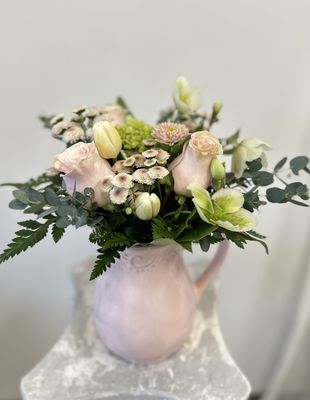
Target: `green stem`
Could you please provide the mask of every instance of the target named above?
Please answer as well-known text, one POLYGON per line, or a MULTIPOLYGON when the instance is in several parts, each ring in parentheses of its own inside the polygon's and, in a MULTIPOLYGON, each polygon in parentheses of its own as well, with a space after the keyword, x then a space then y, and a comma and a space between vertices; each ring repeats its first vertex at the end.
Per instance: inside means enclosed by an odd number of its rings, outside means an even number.
POLYGON ((275 173, 274 176, 280 180, 285 186, 287 186, 287 182, 286 182, 275 173))

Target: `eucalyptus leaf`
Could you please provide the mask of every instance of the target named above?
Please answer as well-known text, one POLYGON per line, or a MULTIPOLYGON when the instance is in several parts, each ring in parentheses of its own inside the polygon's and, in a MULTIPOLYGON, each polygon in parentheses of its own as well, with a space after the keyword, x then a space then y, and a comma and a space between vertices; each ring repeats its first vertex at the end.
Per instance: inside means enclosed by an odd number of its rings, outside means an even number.
POLYGON ((26 190, 18 189, 20 190, 15 190, 12 192, 15 199, 22 203, 26 205, 29 203, 29 199, 25 191, 26 190))
POLYGON ((288 201, 296 205, 305 207, 309 207, 309 205, 305 203, 298 201, 294 199, 289 199, 288 201))
POLYGON ((260 158, 258 158, 252 161, 248 161, 246 162, 247 166, 247 171, 251 173, 253 173, 258 171, 263 167, 262 162, 260 158))
POLYGON ((208 241, 208 237, 204 237, 206 238, 203 238, 199 241, 200 247, 202 251, 207 252, 209 249, 211 244, 209 240, 208 241))
POLYGON ((43 218, 55 212, 56 210, 57 212, 57 207, 51 207, 45 210, 41 213, 39 214, 37 218, 40 219, 38 218, 43 218))
POLYGON ((307 166, 309 162, 309 158, 305 156, 299 156, 294 158, 290 161, 290 165, 292 172, 296 175, 298 175, 299 171, 305 169, 307 166))
POLYGON ((89 198, 93 198, 95 195, 94 189, 90 187, 88 187, 84 189, 84 195, 89 198))
POLYGON ((276 173, 281 170, 281 169, 285 164, 287 160, 287 157, 285 157, 279 161, 275 166, 274 168, 274 172, 276 173))
POLYGON ((64 217, 69 216, 73 217, 77 216, 78 212, 75 206, 67 204, 63 204, 57 209, 57 213, 60 217, 64 217))
POLYGON ((84 205, 86 203, 86 199, 84 195, 82 193, 78 192, 74 192, 72 195, 73 202, 77 205, 80 206, 80 205, 84 205))
POLYGON ((254 184, 258 186, 267 186, 273 183, 274 181, 274 177, 272 173, 265 171, 259 171, 252 179, 254 184))
POLYGON ((68 227, 71 223, 71 219, 67 216, 65 216, 56 221, 55 225, 59 228, 64 228, 68 227))
POLYGON ((276 188, 271 188, 267 189, 266 193, 268 201, 274 203, 284 203, 288 201, 286 197, 285 191, 279 188, 278 188, 274 187, 276 188))
POLYGON ((60 204, 60 200, 55 191, 50 187, 49 187, 45 189, 45 196, 46 200, 50 205, 55 206, 59 206, 60 204))
POLYGON ((40 203, 45 201, 44 196, 43 194, 36 190, 31 188, 27 188, 25 191, 29 199, 29 202, 32 203, 40 203))
POLYGON ((291 196, 295 195, 299 195, 300 192, 302 196, 304 194, 308 191, 308 190, 307 186, 300 182, 294 182, 289 184, 288 184, 285 189, 286 196, 287 195, 291 196))
POLYGON ((9 202, 9 208, 16 210, 21 210, 26 208, 27 206, 27 205, 20 201, 16 199, 15 199, 9 202))

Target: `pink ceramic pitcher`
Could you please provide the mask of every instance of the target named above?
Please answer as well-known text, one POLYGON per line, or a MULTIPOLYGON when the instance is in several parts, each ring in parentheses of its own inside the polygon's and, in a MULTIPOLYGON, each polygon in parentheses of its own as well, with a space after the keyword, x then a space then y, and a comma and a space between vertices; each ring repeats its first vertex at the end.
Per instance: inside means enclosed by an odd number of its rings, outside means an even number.
POLYGON ((217 252, 205 271, 196 282, 192 281, 188 274, 183 261, 182 248, 176 244, 157 246, 152 245, 131 247, 122 252, 119 260, 96 281, 95 296, 95 321, 100 336, 105 344, 112 352, 129 361, 144 363, 156 362, 164 359, 179 349, 187 338, 191 330, 197 305, 204 290, 212 277, 222 263, 226 254, 228 243, 224 241, 219 244, 217 252))

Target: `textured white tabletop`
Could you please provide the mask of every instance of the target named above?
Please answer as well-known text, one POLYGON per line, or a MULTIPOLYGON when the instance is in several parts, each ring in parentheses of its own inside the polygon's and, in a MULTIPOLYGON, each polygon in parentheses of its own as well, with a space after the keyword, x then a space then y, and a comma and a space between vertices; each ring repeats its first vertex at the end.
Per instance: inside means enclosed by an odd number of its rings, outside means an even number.
MULTIPOLYGON (((74 282, 76 290, 75 309, 70 324, 53 348, 22 380, 21 387, 23 400, 94 400, 107 399, 122 400, 141 399, 167 400, 171 399, 180 400, 246 400, 250 393, 250 386, 247 380, 231 357, 226 347, 218 324, 215 289, 212 284, 204 295, 197 312, 191 336, 180 351, 162 363, 146 366, 130 364, 112 355, 104 346, 97 335, 92 318, 93 284, 88 281, 90 266, 88 261, 76 267, 73 272, 74 282)), ((191 265, 191 271, 199 272, 199 265, 191 265)))

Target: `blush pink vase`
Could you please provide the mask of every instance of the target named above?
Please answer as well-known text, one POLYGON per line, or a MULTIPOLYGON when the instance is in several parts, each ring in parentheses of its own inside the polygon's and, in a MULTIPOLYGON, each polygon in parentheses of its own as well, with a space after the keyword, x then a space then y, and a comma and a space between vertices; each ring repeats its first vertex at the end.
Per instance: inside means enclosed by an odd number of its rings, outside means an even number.
POLYGON ((193 282, 187 272, 183 260, 181 247, 176 244, 157 246, 152 245, 132 247, 122 252, 120 258, 104 275, 97 279, 95 290, 95 305, 94 309, 96 326, 99 334, 104 343, 112 352, 126 360, 139 363, 148 363, 160 361, 168 357, 179 349, 190 334, 197 305, 203 292, 211 278, 223 262, 227 249, 228 243, 224 241, 219 244, 217 252, 205 271, 197 281, 193 282))

